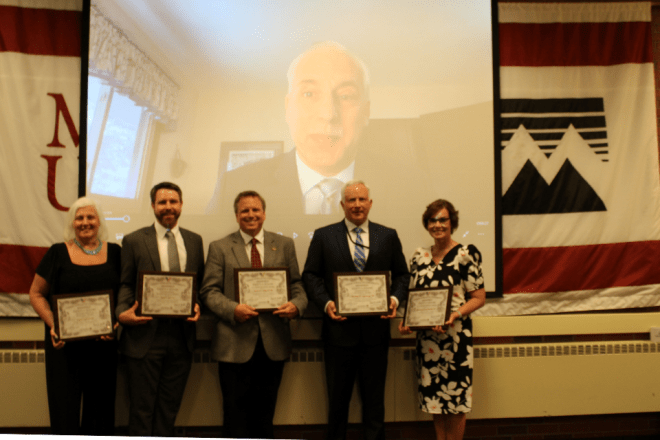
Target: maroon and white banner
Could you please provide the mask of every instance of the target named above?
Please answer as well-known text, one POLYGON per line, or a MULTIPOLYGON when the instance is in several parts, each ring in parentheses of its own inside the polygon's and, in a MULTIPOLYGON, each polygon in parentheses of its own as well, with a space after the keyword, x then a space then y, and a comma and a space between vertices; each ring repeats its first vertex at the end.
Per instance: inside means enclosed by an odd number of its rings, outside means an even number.
POLYGON ((80 78, 80 62, 82 7, 82 0, 0 0, 0 201, 0 312, 0 316, 35 316, 27 295, 36 267, 50 245, 61 240, 68 207, 77 197, 79 142, 80 78))
POLYGON ((660 272, 657 267, 657 257, 660 253, 660 196, 654 79, 651 38, 651 3, 499 3, 500 63, 501 67, 503 266, 504 298, 485 307, 482 315, 527 314, 655 306, 660 304, 660 272))

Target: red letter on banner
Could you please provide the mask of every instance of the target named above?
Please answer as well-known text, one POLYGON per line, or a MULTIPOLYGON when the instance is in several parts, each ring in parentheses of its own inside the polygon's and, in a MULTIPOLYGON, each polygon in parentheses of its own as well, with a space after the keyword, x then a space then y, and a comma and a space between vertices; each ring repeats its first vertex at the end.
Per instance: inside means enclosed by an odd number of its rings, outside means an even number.
POLYGON ((63 96, 62 94, 48 93, 48 95, 54 98, 56 103, 55 126, 53 140, 46 146, 53 147, 66 147, 60 143, 58 138, 59 118, 60 112, 63 116, 70 134, 73 140, 75 147, 78 147, 79 143, 79 136, 63 96))
POLYGON ((69 208, 62 206, 57 200, 55 192, 56 170, 57 161, 63 156, 54 156, 40 155, 47 160, 48 164, 47 191, 48 199, 52 206, 61 211, 68 211, 69 208))

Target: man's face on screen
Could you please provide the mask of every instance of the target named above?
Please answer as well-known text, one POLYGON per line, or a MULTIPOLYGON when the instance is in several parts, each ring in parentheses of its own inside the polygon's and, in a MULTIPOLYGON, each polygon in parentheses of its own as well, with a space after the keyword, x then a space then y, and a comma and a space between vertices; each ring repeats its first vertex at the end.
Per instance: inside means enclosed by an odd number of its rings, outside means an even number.
POLYGON ((290 94, 285 97, 286 120, 299 155, 305 164, 323 175, 332 176, 343 170, 354 160, 359 139, 363 129, 367 125, 370 112, 370 103, 365 93, 362 70, 350 57, 336 48, 324 47, 308 53, 301 58, 294 71, 290 94))

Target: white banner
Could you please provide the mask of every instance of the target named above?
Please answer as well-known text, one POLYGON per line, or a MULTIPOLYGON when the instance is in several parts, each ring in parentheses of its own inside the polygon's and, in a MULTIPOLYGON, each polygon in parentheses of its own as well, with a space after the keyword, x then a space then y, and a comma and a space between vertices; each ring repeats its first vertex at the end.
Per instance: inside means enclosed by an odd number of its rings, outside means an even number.
POLYGON ((61 240, 68 206, 78 197, 78 179, 80 92, 81 1, 58 1, 0 2, 0 111, 0 153, 0 210, 4 213, 0 218, 0 316, 34 316, 26 295, 37 265, 48 247, 61 240))
POLYGON ((502 162, 503 264, 504 299, 489 302, 478 314, 491 315, 544 313, 655 306, 660 304, 660 276, 653 257, 660 251, 660 193, 650 3, 590 3, 566 4, 501 3, 499 7, 502 162))

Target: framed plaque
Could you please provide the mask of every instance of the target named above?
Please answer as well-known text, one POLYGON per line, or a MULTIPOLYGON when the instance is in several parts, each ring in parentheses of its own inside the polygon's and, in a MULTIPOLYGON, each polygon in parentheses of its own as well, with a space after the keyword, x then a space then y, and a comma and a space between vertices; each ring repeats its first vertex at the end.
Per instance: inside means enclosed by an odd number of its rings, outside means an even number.
POLYGON ((253 307, 259 312, 263 312, 274 311, 280 306, 290 301, 291 296, 290 287, 290 273, 288 267, 277 267, 273 268, 234 268, 235 299, 240 304, 246 304, 253 307))
POLYGON ((82 293, 78 294, 59 294, 52 297, 52 306, 55 328, 60 340, 67 341, 89 339, 95 339, 101 336, 114 336, 114 310, 113 291, 103 291, 82 293))
POLYGON ((334 273, 335 299, 338 314, 344 316, 352 316, 385 315, 390 313, 390 271, 366 271, 359 272, 334 273))
POLYGON ((410 289, 404 317, 404 325, 408 327, 412 330, 424 330, 432 328, 439 325, 444 326, 451 313, 451 302, 453 294, 453 286, 444 286, 440 288, 422 289, 410 289))
POLYGON ((194 316, 194 308, 197 297, 197 274, 193 273, 171 272, 146 272, 139 272, 138 307, 135 315, 142 316, 150 316, 156 318, 186 318, 194 316))

